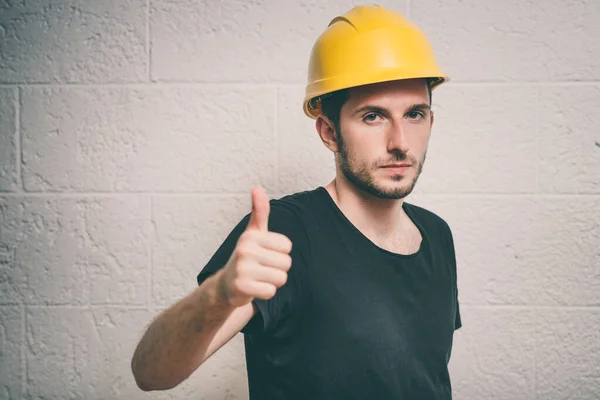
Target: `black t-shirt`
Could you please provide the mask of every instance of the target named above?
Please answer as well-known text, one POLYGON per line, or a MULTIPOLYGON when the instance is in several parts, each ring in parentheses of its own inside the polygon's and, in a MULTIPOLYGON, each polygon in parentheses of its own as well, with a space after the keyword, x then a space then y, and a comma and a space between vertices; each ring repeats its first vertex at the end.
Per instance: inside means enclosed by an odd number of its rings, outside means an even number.
MULTIPOLYGON (((269 300, 254 299, 258 311, 253 319, 243 328, 250 396, 250 400, 293 399, 311 400, 326 399, 452 399, 451 386, 447 366, 451 353, 454 330, 461 327, 457 290, 455 252, 451 231, 445 221, 433 213, 404 201, 403 208, 423 236, 419 252, 409 255, 396 254, 379 247, 362 234, 343 214, 324 187, 313 190, 297 193, 270 201, 269 230, 284 234, 293 241, 292 263, 286 284, 269 300)), ((248 213, 232 231, 198 276, 198 284, 225 265, 250 218, 248 213)))

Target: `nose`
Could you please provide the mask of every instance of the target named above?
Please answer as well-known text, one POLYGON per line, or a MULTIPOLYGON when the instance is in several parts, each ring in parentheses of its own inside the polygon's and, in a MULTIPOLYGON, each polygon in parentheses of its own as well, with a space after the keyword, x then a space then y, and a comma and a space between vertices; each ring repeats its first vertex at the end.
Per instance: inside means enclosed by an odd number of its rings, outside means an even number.
POLYGON ((399 122, 391 125, 388 133, 387 148, 388 152, 400 151, 400 152, 404 153, 408 152, 409 148, 407 130, 403 123, 399 122))

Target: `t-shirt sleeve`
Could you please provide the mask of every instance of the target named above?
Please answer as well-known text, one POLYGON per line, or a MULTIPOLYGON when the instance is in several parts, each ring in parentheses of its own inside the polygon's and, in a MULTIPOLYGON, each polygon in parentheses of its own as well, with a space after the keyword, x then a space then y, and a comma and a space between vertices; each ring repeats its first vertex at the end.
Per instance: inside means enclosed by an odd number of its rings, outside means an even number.
MULTIPOLYGON (((258 310, 255 315, 241 331, 245 334, 267 334, 278 327, 278 324, 290 315, 295 302, 300 295, 301 285, 301 277, 307 258, 307 243, 305 231, 300 218, 293 210, 272 200, 268 226, 269 231, 281 233, 288 237, 293 242, 291 254, 293 264, 288 272, 288 279, 282 287, 278 288, 276 293, 272 298, 267 300, 256 298, 252 301, 258 310)), ((238 239, 245 230, 251 217, 248 213, 233 229, 197 276, 197 281, 200 286, 207 278, 225 266, 237 244, 238 239)))
POLYGON ((462 323, 460 311, 460 307, 458 299, 457 274, 457 269, 456 260, 455 249, 452 232, 448 225, 446 224, 448 230, 450 251, 451 255, 451 259, 453 279, 454 287, 456 295, 455 298, 455 306, 456 310, 455 319, 455 330, 462 328, 462 323))
POLYGON ((456 303, 456 307, 455 326, 455 330, 457 330, 461 328, 462 326, 462 324, 460 312, 460 306, 457 298, 456 303))

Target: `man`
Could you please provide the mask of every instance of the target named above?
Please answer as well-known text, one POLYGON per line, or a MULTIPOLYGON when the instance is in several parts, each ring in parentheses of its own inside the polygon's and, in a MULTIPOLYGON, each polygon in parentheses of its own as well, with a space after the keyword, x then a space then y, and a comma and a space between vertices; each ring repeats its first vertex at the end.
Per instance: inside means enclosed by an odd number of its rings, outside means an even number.
POLYGON ((165 389, 178 385, 239 331, 244 332, 250 399, 452 399, 448 367, 454 330, 461 327, 456 281, 456 265, 452 234, 447 224, 433 213, 402 201, 412 190, 423 167, 434 117, 431 107, 431 90, 448 78, 438 69, 429 44, 421 32, 397 13, 375 6, 357 7, 333 21, 312 49, 304 112, 316 121, 316 129, 325 146, 335 154, 336 178, 326 186, 269 201, 261 187, 252 190, 252 212, 242 219, 198 275, 198 288, 162 314, 151 324, 136 350, 131 366, 139 386, 144 390, 165 389))

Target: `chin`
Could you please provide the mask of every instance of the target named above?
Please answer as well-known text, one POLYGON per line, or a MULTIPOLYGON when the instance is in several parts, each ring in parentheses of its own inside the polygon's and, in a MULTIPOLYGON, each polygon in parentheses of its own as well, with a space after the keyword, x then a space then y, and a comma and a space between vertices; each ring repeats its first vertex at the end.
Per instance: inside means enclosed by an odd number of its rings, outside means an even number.
POLYGON ((367 185, 367 191, 374 196, 379 198, 386 199, 401 199, 409 195, 412 191, 414 187, 413 182, 405 178, 401 181, 385 182, 373 182, 369 185, 367 185))
POLYGON ((373 170, 369 171, 364 170, 354 171, 348 168, 342 168, 342 171, 348 181, 356 187, 365 192, 375 197, 382 199, 397 200, 402 199, 411 193, 416 182, 417 177, 413 176, 412 169, 403 174, 388 174, 384 176, 380 175, 380 171, 373 170))
POLYGON ((379 180, 374 179, 371 186, 383 197, 388 198, 400 199, 409 195, 413 190, 416 184, 416 179, 410 175, 393 175, 384 179, 379 180))

